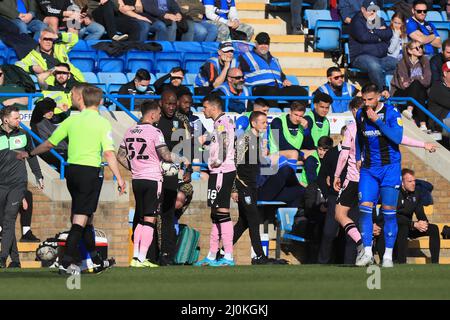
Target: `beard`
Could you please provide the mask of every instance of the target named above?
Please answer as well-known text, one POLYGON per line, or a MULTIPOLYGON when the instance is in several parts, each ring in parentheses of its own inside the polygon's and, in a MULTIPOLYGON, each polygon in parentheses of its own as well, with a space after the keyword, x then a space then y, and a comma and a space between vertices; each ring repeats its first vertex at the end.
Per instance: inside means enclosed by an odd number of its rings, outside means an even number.
POLYGON ((234 89, 238 90, 240 90, 238 91, 243 90, 244 84, 244 82, 239 82, 233 85, 234 89))

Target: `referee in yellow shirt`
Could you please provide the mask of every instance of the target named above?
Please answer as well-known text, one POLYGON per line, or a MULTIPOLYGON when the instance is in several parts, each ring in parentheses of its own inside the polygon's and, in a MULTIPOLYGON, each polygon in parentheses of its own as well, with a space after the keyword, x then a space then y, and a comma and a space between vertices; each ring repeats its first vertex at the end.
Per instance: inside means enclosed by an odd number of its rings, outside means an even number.
POLYGON ((91 85, 83 84, 80 90, 73 91, 73 98, 81 111, 79 115, 73 115, 63 121, 49 139, 30 152, 20 152, 17 157, 21 159, 34 156, 48 151, 65 138, 69 138, 68 153, 68 164, 66 178, 67 187, 72 197, 72 226, 67 239, 65 253, 60 265, 60 273, 79 274, 81 269, 75 264, 74 259, 77 255, 79 241, 83 239, 87 250, 90 254, 93 262, 102 269, 103 263, 95 248, 95 236, 93 224, 93 215, 97 207, 103 180, 100 176, 102 153, 112 171, 117 179, 120 195, 125 191, 125 182, 121 176, 116 158, 111 126, 108 120, 100 116, 98 109, 103 97, 101 89, 91 85))

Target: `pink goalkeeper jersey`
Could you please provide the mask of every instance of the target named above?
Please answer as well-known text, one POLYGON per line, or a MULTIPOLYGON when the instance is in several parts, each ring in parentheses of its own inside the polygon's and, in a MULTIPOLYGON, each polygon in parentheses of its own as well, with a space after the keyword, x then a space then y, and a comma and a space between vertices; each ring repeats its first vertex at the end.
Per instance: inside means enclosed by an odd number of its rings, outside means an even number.
POLYGON ((162 179, 162 174, 160 166, 160 159, 156 149, 166 145, 162 132, 150 124, 139 124, 127 130, 122 142, 121 147, 125 148, 127 152, 127 156, 131 169, 133 179, 142 179, 158 181, 162 179))
POLYGON ((355 146, 357 129, 356 122, 352 122, 347 125, 347 129, 345 131, 344 138, 342 144, 342 150, 339 156, 338 162, 335 174, 338 178, 341 174, 346 164, 348 163, 346 179, 347 180, 355 182, 359 182, 359 172, 356 166, 356 148, 355 146))
POLYGON ((223 113, 214 123, 214 132, 213 130, 210 146, 210 152, 208 161, 208 165, 210 170, 212 174, 219 173, 224 173, 231 172, 236 170, 234 159, 235 153, 234 143, 235 137, 234 125, 232 120, 223 113), (221 161, 223 160, 223 156, 219 154, 220 152, 220 143, 223 143, 223 139, 218 138, 220 137, 224 137, 225 134, 227 138, 226 153, 225 159, 219 167, 215 168, 212 167, 211 164, 218 160, 221 161))

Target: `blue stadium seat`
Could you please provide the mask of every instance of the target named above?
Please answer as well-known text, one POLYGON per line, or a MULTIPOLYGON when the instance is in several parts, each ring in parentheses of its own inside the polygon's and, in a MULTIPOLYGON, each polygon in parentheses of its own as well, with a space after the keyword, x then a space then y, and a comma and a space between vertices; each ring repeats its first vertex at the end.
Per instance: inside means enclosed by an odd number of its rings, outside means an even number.
POLYGON ((127 58, 127 62, 126 71, 129 72, 134 72, 134 74, 137 70, 142 68, 148 70, 146 71, 152 72, 153 70, 154 60, 154 56, 153 52, 136 51, 132 51, 128 53, 127 58))
POLYGON ((203 51, 204 52, 208 52, 215 56, 216 55, 217 55, 218 48, 220 44, 219 42, 204 42, 202 43, 201 43, 203 51))
POLYGON ((115 57, 109 56, 106 52, 102 51, 98 51, 98 63, 97 67, 99 72, 123 72, 125 67, 126 56, 125 55, 117 56, 113 56, 115 57))
POLYGON ((187 52, 200 53, 204 51, 200 42, 190 42, 176 41, 178 42, 173 42, 174 51, 183 52, 187 52))
MULTIPOLYGON (((349 49, 349 45, 347 41, 344 45, 344 50, 345 54, 347 57, 347 62, 349 66, 350 66, 351 63, 349 49)), ((368 73, 362 70, 357 68, 351 67, 348 67, 347 70, 348 71, 352 73, 359 74, 366 74, 368 73)))
POLYGON ((272 107, 273 108, 269 108, 269 112, 272 113, 281 113, 282 111, 280 108, 272 107))
POLYGON ((98 78, 100 83, 103 83, 107 85, 112 84, 123 84, 128 82, 128 80, 125 74, 117 72, 110 73, 108 72, 100 72, 96 74, 98 78))
POLYGON ((442 21, 449 21, 448 17, 447 16, 447 12, 446 11, 442 11, 441 13, 442 17, 442 21))
POLYGON ((393 76, 394 75, 386 75, 385 78, 386 85, 389 89, 391 87, 391 83, 393 76))
POLYGON ((110 83, 108 87, 108 91, 110 94, 114 94, 118 93, 118 92, 120 88, 123 84, 122 82, 122 84, 118 83, 110 83))
POLYGON ((107 85, 103 83, 99 83, 95 84, 95 86, 101 89, 103 89, 101 90, 105 93, 107 93, 107 85))
POLYGON ((314 49, 319 51, 328 52, 335 52, 341 50, 341 45, 340 40, 342 24, 341 21, 318 20, 315 27, 314 34, 315 41, 314 42, 314 49))
POLYGON ((83 72, 83 74, 85 78, 86 82, 92 84, 99 83, 99 81, 96 74, 92 72, 83 72))
POLYGON ((387 14, 390 22, 391 18, 392 20, 392 16, 396 13, 392 10, 387 10, 387 14))
POLYGON ((380 18, 384 19, 385 22, 388 27, 390 24, 390 20, 388 15, 385 11, 381 10, 378 10, 377 13, 380 18))
POLYGON ((444 42, 449 37, 450 23, 449 21, 441 22, 436 22, 438 21, 434 22, 433 23, 437 30, 440 36, 442 42, 444 42))
POLYGON ((83 57, 81 53, 76 55, 74 55, 71 57, 69 57, 72 64, 83 72, 94 72, 95 70, 96 59, 91 54, 90 56, 88 52, 84 52, 83 55, 87 55, 83 57))
POLYGON ((443 20, 443 17, 439 11, 429 11, 427 12, 426 21, 435 22, 435 21, 438 22, 447 21, 445 20, 447 19, 443 20))
MULTIPOLYGON (((294 222, 295 216, 298 210, 298 208, 278 208, 276 215, 278 226, 280 230, 280 231, 284 231, 283 238, 301 242, 305 242, 306 240, 302 237, 297 236, 290 234, 290 231, 291 233, 294 222)), ((279 240, 281 239, 276 239, 279 240)))
POLYGON ((299 85, 299 82, 297 76, 293 75, 286 75, 286 79, 290 81, 292 84, 293 85, 299 85))
POLYGON ((332 18, 329 10, 314 10, 308 9, 306 10, 305 11, 305 19, 307 23, 308 30, 314 30, 316 25, 317 20, 332 20, 332 18))
POLYGON ((193 85, 195 84, 195 79, 197 75, 198 74, 192 73, 186 73, 184 79, 185 77, 185 80, 186 84, 193 85))
POLYGON ((81 40, 81 39, 74 45, 76 46, 72 47, 71 51, 93 51, 95 50, 91 48, 85 40, 81 40))
POLYGON ((158 52, 155 54, 155 58, 156 66, 155 71, 161 73, 167 73, 174 67, 182 67, 182 54, 179 52, 158 52))
POLYGON ((200 68, 211 55, 208 53, 193 53, 189 52, 184 54, 184 60, 183 69, 187 71, 187 73, 198 73, 200 68))

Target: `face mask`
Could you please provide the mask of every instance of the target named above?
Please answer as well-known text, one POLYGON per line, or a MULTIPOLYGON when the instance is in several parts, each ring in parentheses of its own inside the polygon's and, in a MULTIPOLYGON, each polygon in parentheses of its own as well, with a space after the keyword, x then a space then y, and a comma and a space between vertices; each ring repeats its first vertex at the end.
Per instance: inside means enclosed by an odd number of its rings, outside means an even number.
POLYGON ((147 90, 147 86, 143 86, 137 85, 139 86, 136 86, 137 91, 141 92, 145 92, 147 90))

